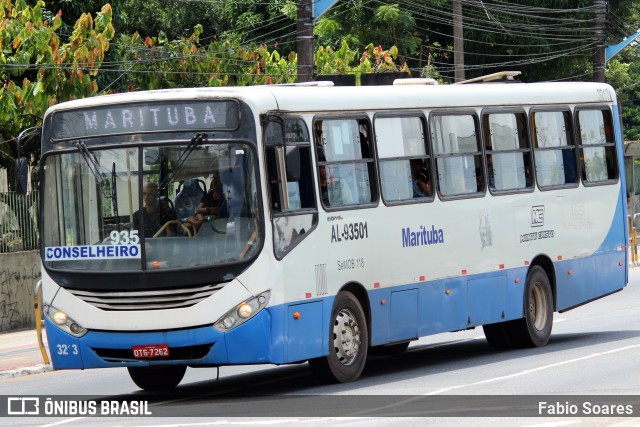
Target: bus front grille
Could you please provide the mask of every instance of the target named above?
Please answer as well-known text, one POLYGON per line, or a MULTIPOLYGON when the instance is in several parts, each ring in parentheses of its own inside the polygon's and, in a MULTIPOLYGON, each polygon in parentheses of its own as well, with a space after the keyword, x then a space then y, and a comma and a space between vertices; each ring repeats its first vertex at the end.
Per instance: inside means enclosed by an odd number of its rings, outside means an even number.
POLYGON ((158 310, 190 307, 207 298, 212 295, 224 286, 220 284, 214 285, 197 286, 199 287, 145 291, 103 291, 67 290, 78 298, 91 305, 102 310, 109 311, 135 311, 158 310))

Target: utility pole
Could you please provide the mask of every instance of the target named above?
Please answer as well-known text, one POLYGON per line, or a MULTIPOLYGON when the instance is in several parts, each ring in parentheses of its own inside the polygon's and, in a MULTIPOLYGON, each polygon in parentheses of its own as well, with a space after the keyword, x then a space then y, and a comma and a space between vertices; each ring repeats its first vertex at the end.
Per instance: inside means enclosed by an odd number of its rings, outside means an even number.
POLYGON ((297 80, 299 83, 308 82, 313 80, 314 57, 313 46, 313 29, 314 25, 312 0, 297 0, 297 24, 296 28, 297 38, 297 80))
POLYGON ((454 57, 455 81, 457 82, 465 80, 464 63, 464 49, 463 44, 464 42, 462 16, 462 7, 461 0, 453 0, 453 26, 454 48, 454 57))
POLYGON ((606 48, 606 0, 594 0, 595 26, 595 31, 596 45, 594 53, 593 66, 593 78, 594 82, 605 82, 606 48))

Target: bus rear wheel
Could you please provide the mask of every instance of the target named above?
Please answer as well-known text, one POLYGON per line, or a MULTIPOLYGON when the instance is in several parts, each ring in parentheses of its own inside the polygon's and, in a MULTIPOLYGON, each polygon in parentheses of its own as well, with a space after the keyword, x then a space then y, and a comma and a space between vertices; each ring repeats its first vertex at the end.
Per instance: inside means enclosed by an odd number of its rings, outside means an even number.
POLYGON ((550 283, 546 273, 542 267, 538 266, 534 266, 528 273, 525 287, 524 308, 524 317, 515 321, 509 322, 507 325, 509 337, 516 347, 540 347, 545 346, 548 342, 551 334, 553 319, 553 298, 550 283))
POLYGON ((178 385, 183 378, 186 371, 186 366, 167 366, 163 367, 147 367, 143 368, 135 367, 127 367, 130 376, 134 383, 140 388, 147 391, 161 391, 173 389, 178 385))
POLYGON ((340 292, 336 296, 332 310, 329 332, 329 341, 330 347, 328 356, 309 360, 312 372, 322 381, 328 383, 340 383, 356 381, 360 376, 367 358, 368 336, 367 322, 360 304, 353 294, 346 292, 340 292))

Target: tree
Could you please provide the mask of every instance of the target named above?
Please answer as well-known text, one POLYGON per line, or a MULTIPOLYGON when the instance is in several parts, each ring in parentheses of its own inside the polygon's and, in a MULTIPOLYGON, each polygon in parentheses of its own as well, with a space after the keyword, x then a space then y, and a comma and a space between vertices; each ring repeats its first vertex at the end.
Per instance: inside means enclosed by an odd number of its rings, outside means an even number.
POLYGON ((118 45, 120 59, 126 68, 120 73, 118 86, 112 89, 138 90, 185 87, 245 85, 252 84, 289 83, 295 81, 296 61, 296 53, 291 53, 286 57, 282 57, 277 50, 269 50, 265 45, 250 47, 245 47, 232 38, 222 41, 214 40, 206 44, 199 43, 203 28, 198 24, 190 37, 183 37, 177 40, 169 40, 162 31, 159 36, 142 38, 137 32, 132 36, 121 35, 118 45))
POLYGON ((119 34, 130 34, 139 33, 143 39, 147 37, 157 37, 162 31, 169 40, 179 39, 183 37, 189 37, 193 32, 194 27, 199 24, 206 30, 206 35, 210 36, 218 34, 227 29, 227 22, 224 12, 223 2, 186 2, 182 0, 146 0, 142 2, 138 0, 120 0, 115 9, 120 18, 118 29, 119 34))
POLYGON ((418 53, 422 40, 416 33, 415 27, 416 21, 412 14, 397 4, 383 4, 376 8, 372 8, 367 1, 360 0, 348 0, 337 4, 328 11, 318 22, 313 32, 317 37, 321 46, 329 46, 334 49, 340 49, 342 42, 346 41, 349 46, 363 47, 370 43, 374 45, 395 46, 404 55, 413 55, 418 53))
MULTIPOLYGON (((23 129, 39 124, 46 109, 58 102, 94 95, 98 89, 95 79, 114 31, 111 21, 112 11, 110 5, 105 5, 94 20, 90 14, 82 14, 75 24, 69 41, 63 44, 55 32, 62 26, 61 13, 56 14, 52 22, 44 18, 44 1, 39 1, 32 7, 23 0, 0 0, 0 63, 4 65, 0 70, 0 131, 3 141, 0 145, 0 167, 13 171, 16 156, 15 139, 23 129)), ((32 138, 23 148, 22 154, 28 157, 32 165, 39 160, 39 138, 32 138)))
POLYGON ((623 126, 623 136, 624 140, 629 140, 636 141, 640 140, 640 82, 640 62, 638 59, 640 53, 640 49, 636 44, 632 44, 626 48, 617 56, 608 62, 605 76, 608 83, 612 85, 616 91, 620 107, 621 105, 623 126))

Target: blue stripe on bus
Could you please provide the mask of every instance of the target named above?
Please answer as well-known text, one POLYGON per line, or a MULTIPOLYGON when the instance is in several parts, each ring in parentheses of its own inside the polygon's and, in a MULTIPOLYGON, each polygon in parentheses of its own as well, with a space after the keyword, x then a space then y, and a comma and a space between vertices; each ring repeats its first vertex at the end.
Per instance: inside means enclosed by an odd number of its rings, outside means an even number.
POLYGON ((616 209, 608 232, 602 243, 592 256, 559 262, 556 263, 556 310, 562 311, 579 305, 623 288, 627 282, 627 267, 628 259, 626 227, 620 227, 621 222, 626 224, 626 196, 622 187, 616 203, 616 209))
MULTIPOLYGON (((626 194, 626 179, 624 155, 623 143, 624 139, 622 133, 621 120, 616 120, 620 115, 618 104, 614 104, 612 108, 614 120, 614 128, 617 154, 619 175, 619 179, 622 184, 620 187, 620 200, 618 204, 622 211, 621 215, 623 222, 623 232, 625 245, 628 240, 629 232, 627 217, 628 217, 628 210, 626 194)), ((625 266, 628 265, 629 259, 629 255, 628 251, 625 251, 625 266)), ((625 270, 625 277, 624 284, 628 283, 628 267, 625 270)), ((617 210, 612 228, 615 228, 616 220, 618 217, 618 212, 617 210)))
POLYGON ((84 369, 120 366, 125 367, 176 364, 211 365, 220 365, 250 363, 266 363, 270 362, 271 322, 269 311, 263 310, 243 325, 225 334, 218 331, 211 326, 169 331, 131 332, 90 331, 81 338, 76 338, 58 328, 49 319, 45 319, 45 324, 52 362, 55 369, 84 369), (116 353, 112 356, 99 355, 99 349, 116 350, 129 350, 135 345, 169 344, 170 353, 180 347, 211 345, 210 351, 204 356, 198 359, 180 360, 164 360, 144 361, 133 359, 129 353, 116 353))
POLYGON ((417 338, 421 336, 464 329, 475 326, 520 318, 523 314, 523 293, 528 266, 502 271, 411 284, 397 287, 378 289, 369 292, 372 315, 371 345, 382 345, 387 343, 417 338))
MULTIPOLYGON (((79 369, 122 366, 150 366, 160 364, 215 365, 295 362, 326 355, 330 346, 329 339, 330 320, 334 296, 269 307, 242 325, 224 334, 209 326, 162 332, 122 332, 90 331, 80 339, 73 337, 46 320, 46 328, 54 369, 79 369), (100 357, 95 349, 111 349, 130 350, 134 345, 168 344, 170 348, 212 344, 211 350, 200 359, 143 361, 130 358, 100 357)), ((371 316, 371 345, 381 345, 438 333, 465 329, 479 325, 521 318, 524 314, 524 287, 529 266, 500 271, 371 290, 368 294, 371 316)), ((618 264, 626 260, 625 251, 616 250, 615 244, 620 242, 620 231, 614 226, 595 256, 554 262, 558 310, 567 309, 624 287, 625 267, 618 264)))

